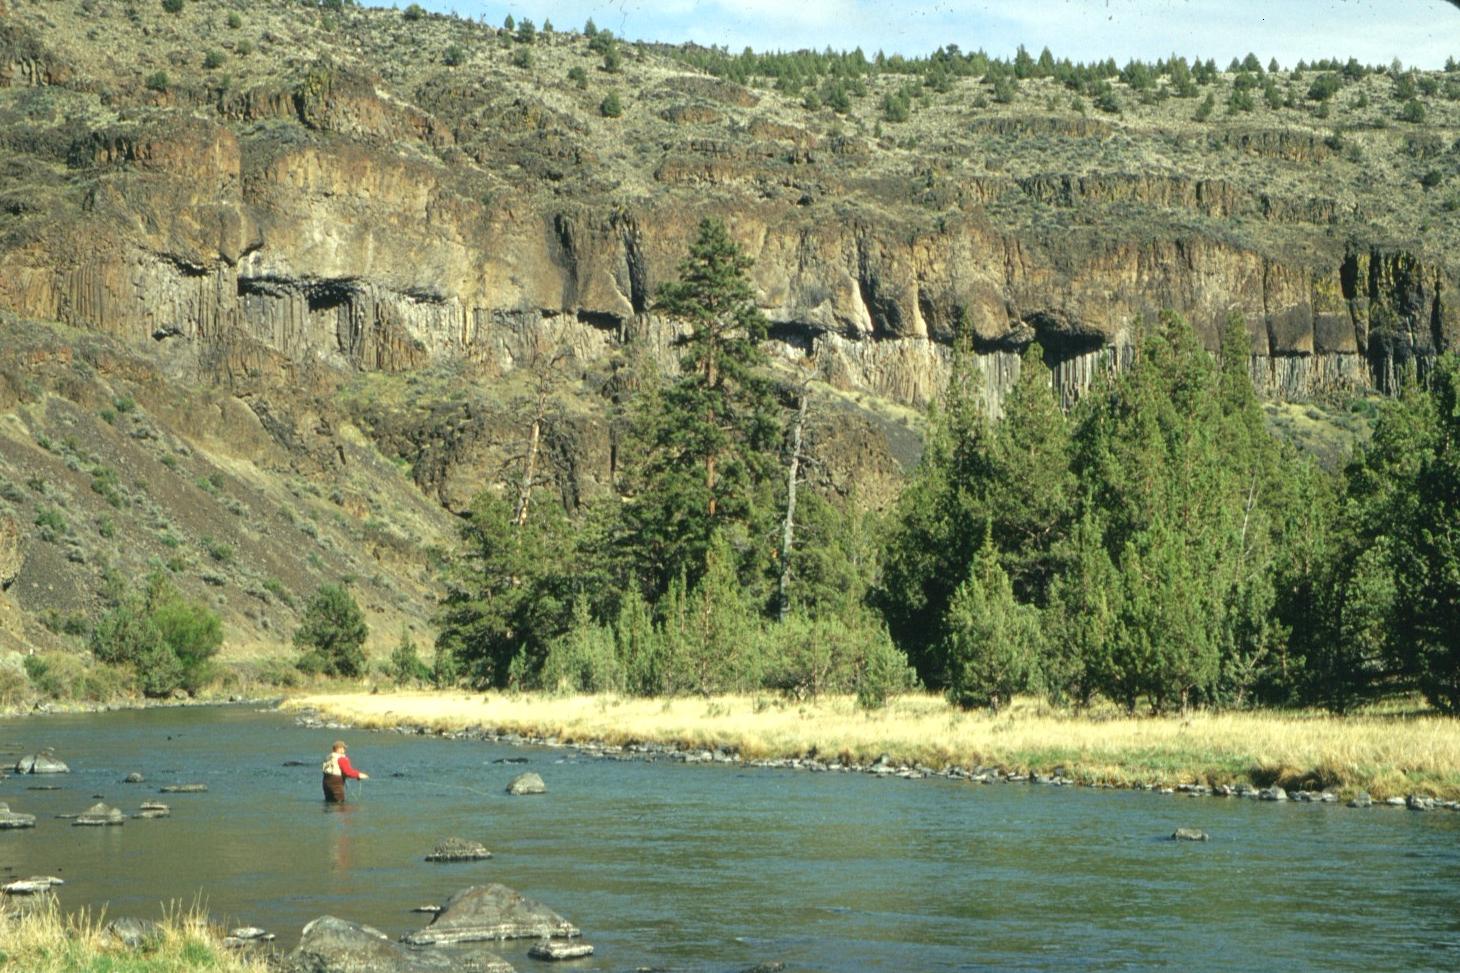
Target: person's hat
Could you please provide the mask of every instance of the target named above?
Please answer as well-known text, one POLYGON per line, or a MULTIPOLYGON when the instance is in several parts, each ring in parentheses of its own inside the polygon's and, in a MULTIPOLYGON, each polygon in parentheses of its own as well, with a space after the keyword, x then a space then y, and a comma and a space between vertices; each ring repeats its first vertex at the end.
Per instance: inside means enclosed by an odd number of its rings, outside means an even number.
POLYGON ((346 749, 346 745, 345 742, 341 740, 338 740, 333 743, 332 749, 339 750, 346 749))

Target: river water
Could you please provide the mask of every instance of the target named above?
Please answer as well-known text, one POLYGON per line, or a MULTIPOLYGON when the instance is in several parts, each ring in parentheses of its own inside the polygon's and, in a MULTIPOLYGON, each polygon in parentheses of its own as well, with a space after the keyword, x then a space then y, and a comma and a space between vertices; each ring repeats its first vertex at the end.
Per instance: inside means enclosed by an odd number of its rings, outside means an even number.
MULTIPOLYGON (((0 756, 51 746, 73 771, 60 777, 13 777, 0 783, 0 800, 39 819, 32 831, 0 832, 0 867, 6 876, 59 875, 62 906, 156 918, 165 903, 201 901, 220 920, 264 926, 289 944, 309 919, 329 913, 400 935, 425 924, 411 907, 442 901, 459 888, 497 880, 542 901, 578 925, 599 953, 574 969, 630 970, 642 966, 714 972, 779 960, 790 971, 1110 970, 1279 968, 1369 971, 1460 969, 1460 814, 1214 799, 1025 785, 902 780, 712 765, 608 761, 557 749, 298 727, 288 715, 242 707, 206 707, 0 720, 0 756), (372 775, 344 809, 324 809, 317 765, 337 735, 347 737, 353 762, 372 775), (169 802, 174 816, 106 828, 76 828, 52 815, 80 812, 97 794, 131 814, 144 799, 169 802), (483 841, 495 859, 442 866, 421 860, 446 835, 483 841), (543 775, 549 794, 509 798, 506 782, 526 768, 543 775), (1207 830, 1206 844, 1164 840, 1178 825, 1207 830), (207 783, 208 793, 158 795, 162 783, 207 783), (146 775, 145 785, 119 783, 132 770, 146 775)), ((520 943, 501 950, 519 969, 535 967, 520 943)))

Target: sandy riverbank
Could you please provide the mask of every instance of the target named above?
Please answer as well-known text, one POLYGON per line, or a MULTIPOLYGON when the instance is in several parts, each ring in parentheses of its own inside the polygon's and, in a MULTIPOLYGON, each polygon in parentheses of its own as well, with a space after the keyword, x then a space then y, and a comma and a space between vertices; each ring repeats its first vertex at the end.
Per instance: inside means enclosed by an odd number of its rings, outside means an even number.
POLYGON ((1460 721, 1434 716, 1376 714, 1340 717, 1306 712, 1193 713, 1187 717, 1152 718, 1064 713, 1034 704, 1019 704, 999 714, 960 712, 936 696, 906 696, 871 714, 858 709, 849 697, 802 703, 751 697, 643 699, 608 696, 511 695, 450 692, 405 692, 370 694, 311 694, 287 700, 284 708, 314 710, 327 719, 372 728, 411 726, 442 732, 473 730, 555 739, 565 743, 644 743, 734 751, 747 759, 815 755, 827 760, 867 765, 885 753, 893 762, 934 768, 992 766, 1020 772, 1051 772, 1058 768, 1077 782, 1116 785, 1249 784, 1371 793, 1375 798, 1413 794, 1460 799, 1460 721))

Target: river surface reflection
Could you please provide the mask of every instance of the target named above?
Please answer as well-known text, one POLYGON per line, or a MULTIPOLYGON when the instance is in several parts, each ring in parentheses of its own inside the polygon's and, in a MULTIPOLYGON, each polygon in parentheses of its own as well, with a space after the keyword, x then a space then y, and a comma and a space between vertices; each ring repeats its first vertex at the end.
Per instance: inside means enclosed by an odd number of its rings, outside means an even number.
MULTIPOLYGON (((1460 814, 1295 805, 1030 786, 896 780, 721 766, 598 760, 569 751, 379 733, 306 730, 282 714, 243 707, 206 707, 0 721, 0 759, 50 745, 74 772, 57 778, 14 777, 0 783, 0 800, 39 819, 33 832, 0 832, 0 867, 6 876, 59 875, 63 906, 106 908, 108 915, 158 916, 164 903, 203 901, 216 917, 266 927, 288 943, 310 918, 331 913, 399 935, 425 924, 410 908, 440 901, 464 886, 498 880, 548 904, 580 926, 599 954, 574 969, 731 970, 778 960, 789 970, 856 971, 1239 969, 1255 966, 1334 970, 1460 970, 1460 814), (327 809, 320 799, 319 761, 340 734, 370 781, 352 785, 347 806, 327 809), (174 816, 112 828, 75 828, 53 816, 87 808, 97 794, 131 814, 143 800, 165 800, 174 816), (422 860, 438 838, 479 839, 497 856, 479 863, 435 865, 422 860), (548 795, 508 798, 506 782, 526 768, 543 775, 548 795), (1203 845, 1162 840, 1178 826, 1202 827, 1213 839, 1203 845), (207 783, 208 793, 158 795, 164 783, 207 783), (145 784, 120 783, 133 770, 146 775, 145 784)), ((510 943, 501 952, 521 969, 538 965, 510 943)))

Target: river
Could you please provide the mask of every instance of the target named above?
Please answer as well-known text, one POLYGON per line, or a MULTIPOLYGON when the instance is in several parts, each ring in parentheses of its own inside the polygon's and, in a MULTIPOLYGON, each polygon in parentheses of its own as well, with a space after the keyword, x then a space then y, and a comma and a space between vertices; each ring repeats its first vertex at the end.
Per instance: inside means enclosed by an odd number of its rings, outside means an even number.
MULTIPOLYGON (((469 885, 498 881, 542 901, 579 926, 598 954, 572 968, 622 970, 643 966, 716 972, 780 960, 789 971, 1118 970, 1226 970, 1256 966, 1359 971, 1460 970, 1460 814, 1246 801, 1028 785, 882 779, 860 775, 597 759, 567 750, 379 733, 305 729, 284 714, 245 707, 200 707, 0 720, 0 758, 49 746, 73 768, 69 775, 0 781, 0 799, 39 818, 35 830, 0 833, 0 865, 6 876, 58 875, 63 906, 156 918, 164 903, 201 901, 220 920, 269 928, 287 945, 310 918, 329 913, 403 935, 429 918, 408 911, 469 885), (352 761, 372 775, 343 809, 326 809, 320 800, 319 763, 336 735, 348 739, 352 761), (87 808, 95 794, 132 814, 144 799, 170 803, 172 818, 85 829, 53 817, 87 808), (437 840, 448 835, 480 840, 495 859, 443 866, 422 861, 437 840), (547 796, 508 797, 504 785, 527 768, 544 776, 547 796), (1202 828, 1212 836, 1205 844, 1165 840, 1178 825, 1202 828), (208 784, 208 793, 158 795, 161 784, 208 784), (145 784, 120 783, 133 770, 146 775, 145 784)), ((520 969, 536 966, 520 943, 501 950, 520 969)))

